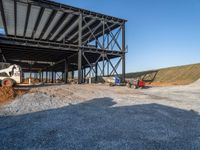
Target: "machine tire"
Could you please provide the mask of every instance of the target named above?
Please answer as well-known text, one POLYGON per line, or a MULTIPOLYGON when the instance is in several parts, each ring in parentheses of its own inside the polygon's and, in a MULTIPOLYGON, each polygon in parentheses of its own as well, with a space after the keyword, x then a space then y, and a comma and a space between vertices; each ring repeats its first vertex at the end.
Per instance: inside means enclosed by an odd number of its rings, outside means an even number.
POLYGON ((14 83, 12 79, 8 78, 4 79, 3 79, 1 83, 2 85, 2 87, 13 87, 14 85, 14 83))

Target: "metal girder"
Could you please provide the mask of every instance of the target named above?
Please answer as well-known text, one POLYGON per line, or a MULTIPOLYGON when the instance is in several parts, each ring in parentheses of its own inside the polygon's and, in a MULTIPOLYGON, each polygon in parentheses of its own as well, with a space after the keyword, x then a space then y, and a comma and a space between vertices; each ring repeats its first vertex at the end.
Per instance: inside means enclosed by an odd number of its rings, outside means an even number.
POLYGON ((95 70, 92 68, 94 67, 89 61, 83 52, 83 56, 86 61, 90 67, 90 70, 89 73, 92 69, 95 73, 95 70))
MULTIPOLYGON (((101 21, 100 20, 98 24, 95 28, 91 29, 93 30, 93 32, 97 30, 101 25, 101 21)), ((88 36, 91 36, 91 33, 89 32, 85 32, 87 33, 83 34, 82 39, 83 39, 88 36)), ((79 41, 77 40, 76 40, 75 43, 79 41)), ((89 30, 87 26, 86 28, 89 30)), ((86 42, 84 41, 83 41, 84 43, 86 42)), ((87 39, 88 39, 88 38, 87 37, 87 39)))
MULTIPOLYGON (((95 22, 97 20, 90 20, 88 23, 83 26, 82 30, 84 31, 87 27, 88 26, 89 26, 95 22)), ((73 39, 77 36, 78 36, 78 31, 76 32, 67 39, 69 41, 73 39)))
POLYGON ((46 8, 41 7, 39 12, 38 19, 37 17, 36 23, 33 30, 31 38, 33 38, 35 33, 36 33, 37 30, 40 22, 45 9, 46 8))
MULTIPOLYGON (((118 38, 120 34, 121 29, 120 29, 115 33, 114 37, 111 37, 111 39, 108 43, 106 47, 107 50, 111 44, 114 40, 114 39, 118 39, 118 38)), ((113 45, 111 49, 115 48, 114 47, 114 45, 113 45)), ((108 32, 108 37, 110 35, 108 32)))
POLYGON ((59 39, 60 37, 63 33, 64 31, 65 33, 66 27, 67 25, 71 23, 72 20, 73 22, 74 15, 70 14, 68 14, 68 16, 66 18, 57 29, 55 33, 54 33, 50 39, 52 41, 57 41, 58 37, 59 39))
POLYGON ((15 28, 14 31, 15 29, 14 33, 16 37, 17 34, 17 4, 16 0, 14 0, 14 19, 15 28))
MULTIPOLYGON (((90 33, 88 33, 85 40, 82 41, 85 43, 89 43, 95 39, 93 38, 90 39, 91 36, 90 33)), ((95 37, 98 38, 102 36, 102 30, 98 30, 100 31, 96 30, 95 33, 95 37)), ((101 24, 100 23, 97 29, 101 28, 99 27, 102 26, 103 29, 103 27, 102 22, 101 24)), ((108 31, 108 28, 105 28, 105 33, 109 32, 108 31)), ((112 24, 110 28, 112 28, 117 25, 114 24, 113 25, 112 24)))
POLYGON ((83 50, 92 53, 100 53, 104 51, 105 52, 111 55, 121 56, 122 51, 117 51, 115 50, 111 51, 103 50, 98 48, 90 47, 83 47, 71 44, 65 44, 50 42, 40 41, 24 39, 20 38, 9 37, 1 37, 0 35, 0 43, 6 45, 4 44, 8 45, 13 46, 13 43, 16 46, 28 46, 29 48, 44 49, 49 49, 54 50, 65 51, 78 52, 78 48, 85 49, 83 50))
POLYGON ((58 75, 58 79, 61 80, 62 80, 62 72, 60 75, 59 72, 56 72, 56 78, 58 75))
MULTIPOLYGON (((9 12, 14 12, 13 16, 10 17, 4 14, 5 9, 3 8, 5 0, 0 0, 0 8, 3 24, 6 34, 13 34, 8 36, 0 36, 0 42, 1 48, 5 49, 5 56, 9 62, 15 59, 25 60, 25 59, 29 60, 54 62, 54 64, 59 63, 59 60, 68 59, 68 62, 62 63, 51 68, 57 71, 66 72, 66 67, 64 69, 64 63, 65 66, 69 65, 69 70, 78 70, 78 82, 82 84, 83 76, 87 76, 92 71, 97 79, 99 68, 100 70, 99 74, 105 75, 104 74, 108 65, 108 75, 113 74, 118 75, 117 71, 120 64, 122 61, 122 82, 125 78, 125 24, 126 20, 122 20, 108 16, 60 4, 44 0, 7 0, 15 3, 12 8, 6 7, 13 10, 9 12), (12 24, 8 28, 7 24, 10 18, 12 20, 12 24), (121 58, 115 62, 112 60, 113 58, 121 58), (89 72, 84 71, 86 67, 89 72), (22 14, 25 13, 22 18, 21 14, 22 14), (123 37, 119 41, 119 37, 123 37), (11 28, 13 32, 10 32, 11 28)), ((37 64, 35 67, 41 68, 42 66, 47 67, 41 64, 37 64)))
POLYGON ((115 38, 113 34, 111 29, 110 28, 106 22, 105 24, 110 32, 109 32, 112 38, 115 42, 115 43, 121 51, 121 49, 122 49, 118 42, 115 38))
POLYGON ((50 40, 50 39, 54 34, 56 31, 64 21, 67 17, 69 14, 65 13, 64 13, 57 23, 54 27, 49 34, 46 39, 49 40, 50 40))
POLYGON ((95 18, 100 20, 104 19, 105 21, 109 21, 114 23, 119 24, 123 23, 125 20, 126 22, 126 20, 118 18, 112 16, 106 15, 99 13, 94 12, 87 10, 78 8, 64 4, 58 3, 53 1, 41 0, 43 1, 33 0, 29 1, 21 0, 15 0, 22 3, 29 3, 33 4, 37 6, 53 9, 59 11, 61 11, 65 13, 70 13, 75 15, 79 15, 80 13, 84 16, 87 16, 91 18, 95 18))
MULTIPOLYGON (((100 29, 96 34, 95 36, 97 37, 101 37, 102 35, 102 31, 100 29)), ((117 28, 119 27, 115 25, 117 24, 112 24, 108 26, 111 28, 109 29, 113 29, 112 30, 117 28)), ((108 28, 108 27, 105 26, 105 34, 108 34, 110 32, 108 28)))
POLYGON ((107 56, 105 57, 110 64, 112 68, 116 74, 118 76, 119 76, 115 68, 110 60, 110 58, 109 60, 107 56))
MULTIPOLYGON (((118 68, 120 63, 122 59, 120 58, 114 67, 115 69, 116 71, 117 69, 118 68)), ((115 74, 114 73, 114 70, 112 70, 110 74, 111 75, 115 74)))
POLYGON ((3 24, 6 36, 7 35, 8 35, 7 25, 5 17, 4 9, 3 5, 2 0, 0 0, 0 9, 2 17, 3 24))
POLYGON ((101 54, 96 61, 92 64, 90 63, 88 59, 85 55, 85 53, 83 53, 83 56, 90 68, 90 69, 86 75, 87 78, 87 76, 91 71, 92 69, 94 73, 97 74, 96 69, 94 71, 94 67, 97 65, 98 65, 99 60, 103 57, 102 56, 101 54))
POLYGON ((101 72, 100 76, 104 74, 102 74, 103 71, 98 63, 97 65, 100 70, 100 74, 101 72))
POLYGON ((78 26, 79 17, 77 16, 73 16, 71 19, 59 33, 53 40, 54 41, 58 41, 56 40, 61 41, 62 39, 66 39, 65 38, 68 34, 72 30, 76 27, 74 26, 78 26))
MULTIPOLYGON (((90 27, 88 26, 86 27, 89 29, 90 33, 90 35, 88 39, 90 39, 93 35, 93 37, 97 42, 98 46, 103 49, 103 47, 99 41, 95 36, 94 34, 95 32, 98 28, 98 25, 94 30, 90 29, 90 27)), ((84 18, 84 22, 87 24, 86 20, 84 18)), ((101 22, 101 24, 102 24, 102 23, 101 22)))
POLYGON ((24 32, 23 36, 25 37, 27 31, 29 18, 30 17, 31 5, 32 4, 28 4, 27 13, 26 14, 26 18, 25 25, 24 32))
POLYGON ((57 11, 53 10, 55 11, 52 11, 50 16, 49 16, 48 20, 45 25, 39 37, 40 41, 42 39, 47 30, 49 26, 52 22, 57 13, 57 11))

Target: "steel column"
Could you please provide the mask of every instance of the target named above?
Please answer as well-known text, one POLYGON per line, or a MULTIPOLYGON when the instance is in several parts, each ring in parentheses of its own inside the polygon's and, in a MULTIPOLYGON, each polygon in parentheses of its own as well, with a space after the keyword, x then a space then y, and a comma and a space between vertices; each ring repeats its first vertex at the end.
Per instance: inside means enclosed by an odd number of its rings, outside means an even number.
POLYGON ((95 65, 95 81, 97 84, 98 78, 98 61, 95 65))
POLYGON ((72 68, 72 78, 74 81, 74 70, 72 68))
POLYGON ((88 68, 84 68, 84 82, 86 82, 86 69, 88 68))
POLYGON ((109 66, 110 68, 109 64, 109 61, 107 59, 107 74, 108 78, 110 75, 109 66))
POLYGON ((103 63, 102 74, 104 78, 105 75, 105 53, 103 53, 103 63))
POLYGON ((125 43, 126 45, 125 40, 125 23, 123 23, 122 28, 122 51, 123 53, 121 59, 122 57, 122 82, 125 82, 125 75, 126 71, 125 66, 126 68, 125 63, 125 52, 126 54, 125 49, 125 43))
POLYGON ((69 60, 65 59, 65 69, 64 78, 64 82, 67 83, 68 81, 68 67, 69 69, 68 61, 69 60))
POLYGON ((51 83, 55 83, 53 82, 54 80, 54 73, 52 69, 51 76, 52 74, 51 79, 51 83))
POLYGON ((82 82, 82 48, 81 50, 82 42, 82 22, 83 18, 82 14, 80 14, 79 19, 79 39, 78 46, 79 44, 78 58, 78 84, 81 84, 82 82))
POLYGON ((47 84, 48 76, 48 72, 46 70, 46 81, 45 81, 47 84))
POLYGON ((43 73, 44 73, 42 70, 42 81, 43 83, 44 79, 43 77, 44 77, 43 73))

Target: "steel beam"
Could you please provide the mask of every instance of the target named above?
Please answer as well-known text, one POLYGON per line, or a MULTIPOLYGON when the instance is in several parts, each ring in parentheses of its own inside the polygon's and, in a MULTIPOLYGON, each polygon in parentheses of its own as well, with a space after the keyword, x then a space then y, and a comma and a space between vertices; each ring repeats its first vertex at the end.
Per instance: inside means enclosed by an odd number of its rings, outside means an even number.
POLYGON ((64 27, 57 35, 53 40, 54 41, 58 41, 56 40, 61 41, 64 39, 65 41, 65 36, 66 38, 71 31, 72 30, 77 26, 79 22, 79 18, 77 16, 73 16, 75 17, 72 17, 70 21, 69 20, 69 24, 68 22, 64 27))
POLYGON ((14 29, 15 31, 14 30, 15 34, 14 32, 16 38, 17 33, 17 4, 16 0, 14 0, 14 19, 15 27, 14 29))
MULTIPOLYGON (((112 43, 114 41, 115 42, 114 39, 116 40, 116 38, 117 40, 120 34, 121 29, 119 29, 111 39, 112 40, 108 41, 108 43, 106 49, 109 49, 109 47, 112 43)), ((110 34, 110 32, 108 35, 108 39, 110 34)), ((114 47, 115 43, 113 45, 114 46, 110 46, 113 47, 114 47)), ((112 49, 114 48, 110 48, 112 49)))
POLYGON ((26 34, 28 25, 29 19, 31 8, 31 4, 28 4, 27 13, 26 11, 26 16, 25 25, 23 37, 24 36, 25 38, 26 34))
POLYGON ((41 7, 40 10, 36 23, 33 30, 31 38, 33 39, 35 34, 37 31, 38 27, 43 15, 45 8, 41 7))
POLYGON ((118 76, 119 76, 117 72, 117 71, 108 57, 106 56, 105 58, 107 59, 113 70, 116 74, 118 76))
POLYGON ((51 38, 54 34, 64 21, 67 17, 69 14, 65 13, 64 13, 57 23, 53 28, 47 37, 46 40, 50 40, 51 38))
POLYGON ((42 39, 48 28, 52 22, 55 17, 57 13, 57 11, 53 10, 51 14, 48 19, 48 20, 45 25, 39 37, 40 41, 42 39))
MULTIPOLYGON (((116 70, 117 70, 119 66, 122 59, 120 58, 114 67, 115 69, 116 70)), ((113 69, 110 74, 111 75, 115 74, 114 73, 114 69, 113 69)))
MULTIPOLYGON (((98 25, 93 31, 88 25, 87 28, 88 28, 91 35, 90 35, 88 39, 90 40, 91 36, 92 37, 97 41, 98 45, 102 50, 103 48, 103 47, 101 43, 99 42, 98 38, 96 38, 95 34, 94 34, 97 29, 98 29, 98 25)), ((87 23, 85 19, 84 18, 84 22, 87 23)), ((102 23, 101 22, 101 24, 102 24, 102 23)), ((85 43, 84 42, 84 44, 85 44, 85 43)))
MULTIPOLYGON (((82 41, 85 45, 85 41, 86 43, 88 39, 90 39, 91 35, 92 36, 90 32, 85 32, 87 33, 83 34, 82 39, 86 39, 85 38, 87 39, 82 41)), ((98 25, 94 28, 91 30, 94 32, 96 32, 99 27, 102 26, 101 21, 99 21, 98 25)), ((90 26, 86 26, 86 27, 88 30, 89 31, 88 27, 90 26)), ((77 42, 76 40, 75 43, 77 42)))
POLYGON ((16 0, 19 2, 27 4, 27 3, 31 3, 35 5, 36 6, 43 7, 56 10, 59 11, 61 11, 65 13, 70 13, 76 15, 80 14, 80 13, 91 18, 96 19, 102 20, 103 19, 109 22, 114 22, 112 23, 120 24, 124 22, 125 20, 126 22, 126 20, 118 18, 111 16, 106 15, 99 13, 94 12, 87 10, 82 9, 67 5, 59 3, 53 1, 41 0, 16 0))
POLYGON ((4 28, 5 34, 8 35, 7 25, 5 15, 3 4, 2 0, 0 0, 0 9, 2 17, 3 24, 4 28))
MULTIPOLYGON (((113 36, 112 30, 107 23, 104 24, 106 25, 112 38, 115 41, 115 44, 118 46, 119 50, 123 49, 121 47, 117 40, 115 39, 114 35, 113 36)), ((123 24, 122 26, 124 26, 123 24)), ((122 27, 123 28, 123 27, 122 27)), ((122 30, 123 30, 123 29, 122 30)), ((123 34, 123 33, 122 33, 123 34)))
MULTIPOLYGON (((94 19, 90 20, 87 24, 85 24, 82 29, 84 31, 87 27, 88 26, 89 26, 95 22, 97 20, 92 20, 94 19)), ((76 32, 72 34, 67 40, 71 41, 73 39, 77 36, 78 36, 78 32, 76 32)))

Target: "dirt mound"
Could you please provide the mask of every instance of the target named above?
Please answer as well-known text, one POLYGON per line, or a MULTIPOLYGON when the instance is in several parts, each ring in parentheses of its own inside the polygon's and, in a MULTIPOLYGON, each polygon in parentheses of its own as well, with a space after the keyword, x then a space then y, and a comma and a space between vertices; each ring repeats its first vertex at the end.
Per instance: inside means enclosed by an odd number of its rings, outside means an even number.
POLYGON ((146 71, 142 72, 130 73, 126 74, 126 78, 128 79, 137 78, 141 78, 145 80, 147 82, 152 83, 157 86, 158 84, 158 86, 179 85, 187 85, 192 83, 196 81, 200 78, 200 64, 193 64, 191 65, 180 66, 174 67, 166 68, 154 70, 146 71))
POLYGON ((189 86, 194 87, 200 87, 200 79, 199 79, 194 82, 190 84, 189 85, 189 86))
POLYGON ((0 87, 0 103, 3 103, 9 100, 14 98, 16 95, 16 93, 13 88, 7 87, 0 87))
POLYGON ((0 105, 5 103, 17 97, 18 96, 20 96, 25 94, 29 91, 27 90, 23 90, 17 89, 17 90, 13 88, 9 87, 0 87, 0 105))

